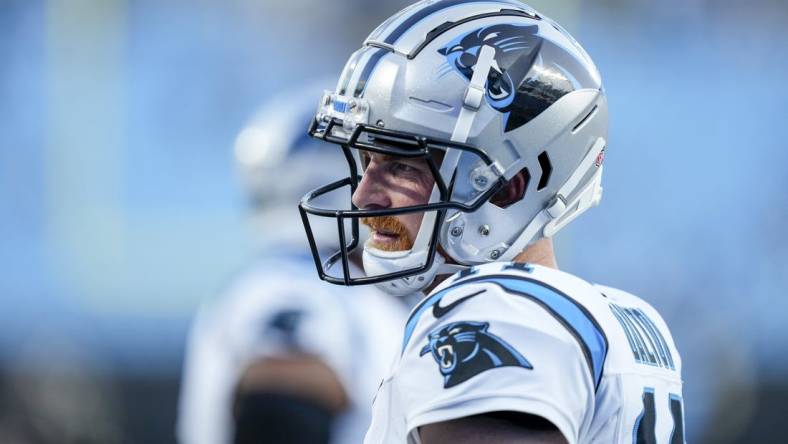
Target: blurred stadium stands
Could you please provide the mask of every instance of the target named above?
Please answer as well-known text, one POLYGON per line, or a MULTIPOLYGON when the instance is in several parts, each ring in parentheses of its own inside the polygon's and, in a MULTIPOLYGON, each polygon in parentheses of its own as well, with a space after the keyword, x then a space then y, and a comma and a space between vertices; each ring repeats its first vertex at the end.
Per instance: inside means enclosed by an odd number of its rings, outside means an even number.
MULTIPOLYGON (((321 74, 335 74, 374 25, 410 1, 227 0, 4 0, 0 5, 0 337, 0 443, 172 443, 178 376, 188 321, 199 300, 212 295, 255 252, 243 216, 243 199, 233 173, 231 146, 236 133, 256 107, 278 89, 321 74)), ((788 114, 788 4, 780 0, 540 1, 528 2, 564 25, 585 47, 600 67, 610 99, 611 127, 603 204, 558 236, 559 260, 562 267, 590 280, 623 288, 650 300, 665 316, 683 353, 688 440, 695 443, 783 443, 779 418, 788 399, 788 298, 788 239, 782 231, 788 216, 788 152, 781 129, 788 114)))

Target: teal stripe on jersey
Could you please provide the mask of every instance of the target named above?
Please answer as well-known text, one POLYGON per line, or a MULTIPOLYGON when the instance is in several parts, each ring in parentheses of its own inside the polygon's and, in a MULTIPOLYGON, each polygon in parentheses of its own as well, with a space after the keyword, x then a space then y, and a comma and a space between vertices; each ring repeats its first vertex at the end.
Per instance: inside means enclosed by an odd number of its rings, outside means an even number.
POLYGON ((422 314, 436 303, 450 291, 467 284, 489 284, 498 286, 510 294, 527 298, 542 306, 562 324, 577 340, 585 356, 595 387, 598 387, 601 378, 608 347, 607 339, 599 325, 589 312, 566 294, 542 282, 528 278, 509 275, 489 275, 469 278, 436 293, 428 298, 416 308, 406 325, 402 349, 404 351, 422 314))

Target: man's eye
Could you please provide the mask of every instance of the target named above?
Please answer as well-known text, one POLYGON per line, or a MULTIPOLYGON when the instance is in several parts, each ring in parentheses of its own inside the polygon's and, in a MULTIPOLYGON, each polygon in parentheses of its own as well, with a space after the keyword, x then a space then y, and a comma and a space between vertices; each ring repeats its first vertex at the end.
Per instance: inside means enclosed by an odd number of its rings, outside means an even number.
POLYGON ((419 172, 419 169, 413 166, 404 163, 396 162, 391 166, 393 170, 398 173, 411 174, 419 172))

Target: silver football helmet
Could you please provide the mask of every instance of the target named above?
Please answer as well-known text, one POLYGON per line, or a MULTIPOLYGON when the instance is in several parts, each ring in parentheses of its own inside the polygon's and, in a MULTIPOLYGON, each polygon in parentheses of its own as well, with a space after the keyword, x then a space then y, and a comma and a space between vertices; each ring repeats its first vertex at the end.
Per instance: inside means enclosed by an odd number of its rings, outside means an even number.
POLYGON ((404 295, 429 285, 437 274, 452 272, 459 267, 512 259, 533 241, 550 236, 600 200, 602 167, 607 135, 607 104, 599 73, 588 55, 567 32, 547 17, 515 0, 466 1, 424 0, 405 9, 382 23, 350 58, 334 91, 325 93, 309 132, 312 136, 341 146, 350 167, 350 176, 309 193, 301 200, 300 209, 321 279, 347 285, 375 283, 388 292, 404 295), (331 193, 356 189, 363 171, 359 150, 427 160, 436 182, 428 203, 401 208, 358 209, 351 204, 345 209, 319 207, 315 201, 331 193), (358 219, 423 212, 422 224, 411 249, 404 251, 381 251, 363 241, 358 219), (319 218, 330 218, 338 232, 340 249, 326 258, 317 254, 313 227, 319 218), (520 195, 502 205, 494 198, 514 177, 521 182, 520 195), (348 253, 363 246, 364 275, 352 276, 348 266, 348 253))

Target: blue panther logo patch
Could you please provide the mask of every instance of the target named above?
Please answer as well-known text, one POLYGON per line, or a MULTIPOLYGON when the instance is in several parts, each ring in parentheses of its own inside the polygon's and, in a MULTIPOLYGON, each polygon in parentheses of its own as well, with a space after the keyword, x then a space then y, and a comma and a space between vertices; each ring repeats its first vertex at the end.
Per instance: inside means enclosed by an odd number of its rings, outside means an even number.
POLYGON ((303 310, 299 309, 284 309, 273 315, 268 321, 265 326, 264 335, 277 335, 281 341, 291 347, 297 348, 297 337, 298 329, 307 313, 303 310))
POLYGON ((565 94, 571 91, 571 84, 560 72, 551 72, 551 77, 564 77, 557 79, 543 79, 538 75, 527 77, 532 67, 539 57, 544 39, 537 35, 538 25, 497 24, 481 28, 456 38, 437 52, 446 57, 446 61, 437 71, 437 79, 455 71, 470 81, 481 47, 487 45, 495 49, 494 59, 496 63, 490 71, 486 85, 486 100, 491 107, 504 114, 505 132, 518 128, 534 118, 565 94))
POLYGON ((436 329, 428 335, 428 344, 421 349, 420 357, 430 353, 438 364, 441 373, 444 377, 444 388, 449 388, 459 384, 487 370, 507 366, 517 366, 529 369, 533 368, 529 361, 503 340, 488 331, 489 322, 460 321, 451 323, 436 329))

